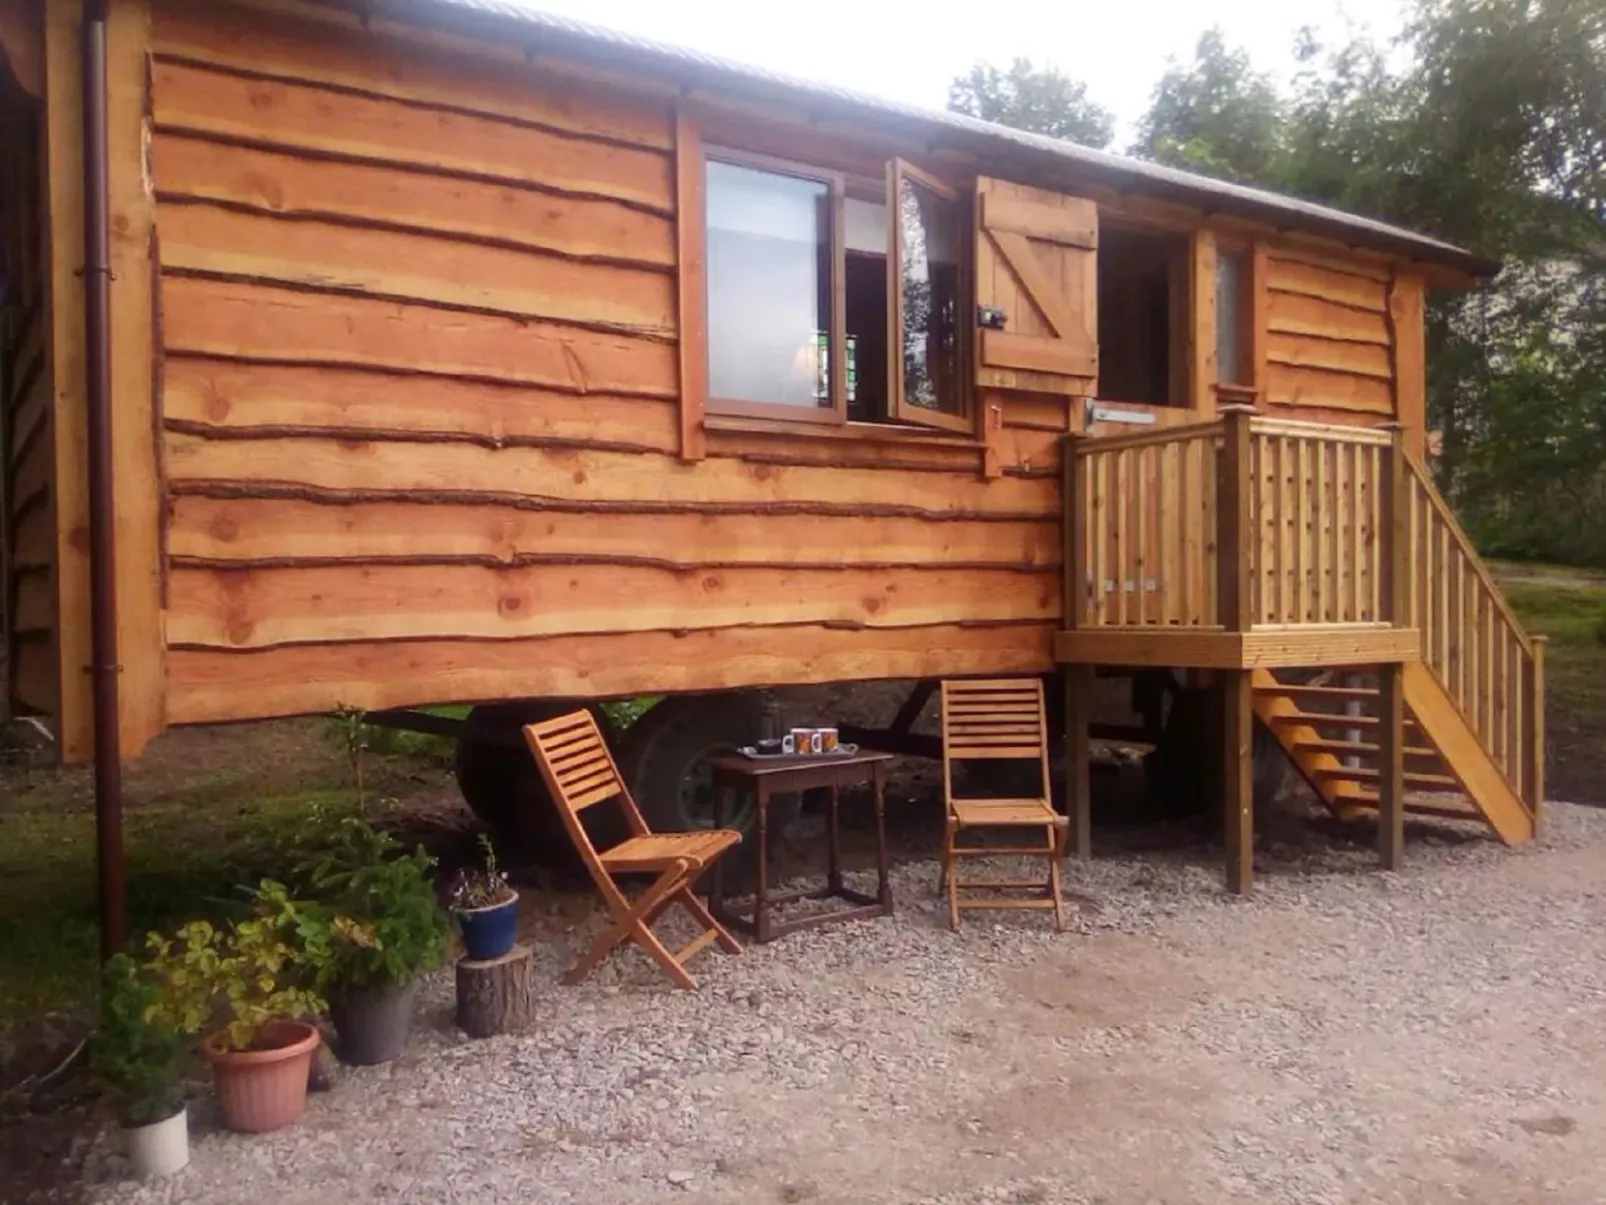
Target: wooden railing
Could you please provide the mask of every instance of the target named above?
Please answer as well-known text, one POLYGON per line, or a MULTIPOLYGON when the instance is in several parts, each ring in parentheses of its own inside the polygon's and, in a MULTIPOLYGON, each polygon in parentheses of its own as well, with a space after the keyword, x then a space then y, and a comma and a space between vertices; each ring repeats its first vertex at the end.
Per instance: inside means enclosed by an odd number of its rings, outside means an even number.
POLYGON ((1073 454, 1065 457, 1067 475, 1069 606, 1080 606, 1080 626, 1217 626, 1216 596, 1218 527, 1215 503, 1221 422, 1208 422, 1114 437, 1072 441, 1073 454))
POLYGON ((1382 620, 1382 543, 1378 538, 1382 481, 1391 438, 1387 431, 1290 423, 1253 417, 1250 421, 1251 436, 1253 533, 1249 547, 1254 567, 1251 582, 1251 623, 1277 625, 1371 623, 1382 620))
POLYGON ((1542 804, 1544 781, 1543 751, 1544 641, 1528 636, 1422 464, 1403 451, 1408 467, 1398 535, 1406 542, 1405 621, 1422 633, 1422 661, 1429 666, 1483 746, 1531 809, 1542 804))

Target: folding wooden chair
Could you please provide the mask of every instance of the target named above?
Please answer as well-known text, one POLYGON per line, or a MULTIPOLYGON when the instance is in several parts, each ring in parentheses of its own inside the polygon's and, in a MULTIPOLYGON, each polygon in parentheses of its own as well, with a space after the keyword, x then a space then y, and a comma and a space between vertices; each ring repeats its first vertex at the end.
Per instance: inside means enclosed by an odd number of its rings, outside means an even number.
POLYGON ((652 834, 622 778, 591 713, 582 710, 523 728, 525 737, 567 830, 611 912, 614 923, 563 978, 565 984, 581 983, 617 946, 633 941, 659 962, 678 986, 694 990, 697 985, 682 963, 715 941, 728 953, 740 953, 740 944, 713 918, 691 885, 720 855, 740 842, 741 834, 731 830, 652 834), (580 818, 586 808, 618 798, 632 834, 616 846, 598 853, 580 818), (650 928, 667 908, 679 903, 704 931, 677 953, 669 951, 650 928), (633 901, 627 898, 615 876, 656 872, 657 878, 633 901))
POLYGON ((944 681, 941 688, 946 828, 939 890, 947 889, 951 928, 957 931, 962 908, 1052 908, 1057 931, 1065 927, 1060 885, 1060 862, 1068 832, 1067 819, 1055 812, 1051 802, 1047 735, 1042 682, 1038 679, 944 681), (980 761, 1036 761, 1040 771, 1040 790, 1023 797, 958 799, 953 792, 954 763, 980 761), (1048 862, 1045 880, 960 880, 958 868, 960 858, 998 856, 1041 856, 1048 862), (1042 843, 995 847, 959 845, 958 836, 965 829, 994 827, 1042 834, 1042 843), (961 898, 961 891, 1007 892, 1030 888, 1045 892, 1041 897, 997 896, 961 898))

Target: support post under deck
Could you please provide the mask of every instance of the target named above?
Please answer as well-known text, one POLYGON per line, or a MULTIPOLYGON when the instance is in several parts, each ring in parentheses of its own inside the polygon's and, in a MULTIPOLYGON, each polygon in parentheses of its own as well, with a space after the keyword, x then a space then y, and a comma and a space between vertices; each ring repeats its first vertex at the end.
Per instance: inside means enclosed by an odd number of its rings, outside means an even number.
POLYGON ((1066 726, 1065 763, 1065 795, 1069 829, 1068 853, 1080 859, 1091 858, 1091 797, 1089 723, 1092 701, 1093 669, 1090 665, 1075 664, 1066 666, 1063 673, 1066 726))
MULTIPOLYGON (((1220 626, 1229 633, 1248 633, 1253 623, 1250 547, 1253 457, 1250 407, 1230 406, 1222 408, 1223 440, 1217 463, 1217 603, 1220 626)), ((1253 743, 1252 672, 1245 668, 1235 668, 1222 671, 1223 707, 1223 771, 1227 890, 1241 895, 1252 887, 1253 827, 1253 743)))
POLYGON ((1253 884, 1253 743, 1252 672, 1245 670, 1228 670, 1221 673, 1223 685, 1224 787, 1226 854, 1226 888, 1236 894, 1246 894, 1253 884))
POLYGON ((1383 869, 1394 870, 1399 868, 1403 860, 1404 840, 1404 665, 1399 663, 1379 665, 1379 710, 1378 853, 1383 869))

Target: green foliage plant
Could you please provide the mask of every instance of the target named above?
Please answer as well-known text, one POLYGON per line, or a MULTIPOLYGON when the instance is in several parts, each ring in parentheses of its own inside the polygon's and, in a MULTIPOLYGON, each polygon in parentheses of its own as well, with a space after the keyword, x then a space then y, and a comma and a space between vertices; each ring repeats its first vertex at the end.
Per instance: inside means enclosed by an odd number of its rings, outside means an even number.
POLYGON ((99 1025, 90 1047, 94 1071, 116 1099, 121 1120, 128 1126, 152 1125, 173 1116, 181 1106, 181 1084, 189 1065, 191 1052, 188 1039, 162 1006, 154 977, 128 954, 118 954, 107 962, 103 975, 99 1025))
POLYGON ((304 902, 288 901, 282 915, 287 929, 295 934, 313 971, 317 989, 330 994, 352 989, 401 984, 442 964, 446 950, 447 918, 439 903, 431 875, 434 861, 420 846, 407 853, 393 837, 362 820, 349 819, 340 826, 330 847, 306 868, 312 899, 304 902))
POLYGON ((188 922, 171 937, 154 933, 147 936, 148 970, 155 987, 155 1000, 145 1010, 145 1019, 193 1036, 217 1029, 228 1049, 240 1051, 262 1048, 265 1028, 272 1022, 301 1018, 323 1012, 323 998, 305 984, 305 961, 301 949, 289 939, 288 919, 296 908, 282 885, 265 880, 258 894, 258 911, 249 919, 221 928, 204 919, 188 922))
POLYGON ((516 894, 509 884, 506 873, 499 870, 494 847, 488 835, 481 833, 479 839, 485 862, 481 868, 459 872, 450 892, 453 907, 461 911, 479 910, 506 903, 516 898, 516 894))

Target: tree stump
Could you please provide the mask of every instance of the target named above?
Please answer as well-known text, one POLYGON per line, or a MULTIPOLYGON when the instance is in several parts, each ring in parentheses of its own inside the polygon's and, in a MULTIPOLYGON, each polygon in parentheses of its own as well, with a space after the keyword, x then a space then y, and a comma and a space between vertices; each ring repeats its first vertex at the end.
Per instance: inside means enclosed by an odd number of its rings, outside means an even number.
POLYGON ((456 963, 457 1025, 472 1038, 483 1038, 524 1029, 534 1020, 535 1008, 531 955, 533 951, 530 945, 516 944, 507 954, 498 959, 479 961, 463 958, 456 963))

